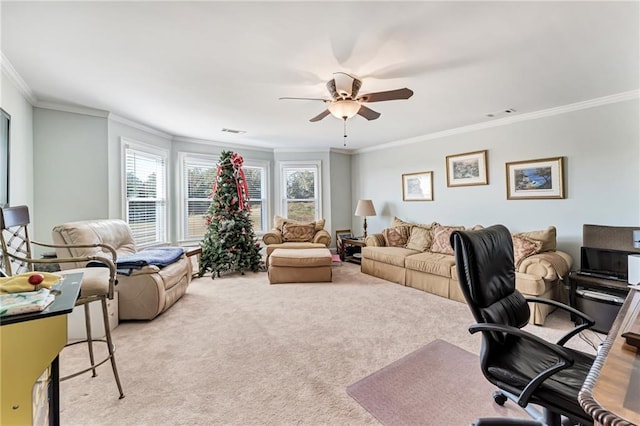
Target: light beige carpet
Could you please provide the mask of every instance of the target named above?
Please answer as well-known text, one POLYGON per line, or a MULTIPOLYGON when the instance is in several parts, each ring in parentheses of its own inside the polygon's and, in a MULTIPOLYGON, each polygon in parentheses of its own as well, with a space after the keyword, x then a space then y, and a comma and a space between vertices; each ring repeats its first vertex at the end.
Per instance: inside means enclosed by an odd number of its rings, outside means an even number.
MULTIPOLYGON (((347 394, 347 386, 437 339, 442 339, 475 354, 479 352, 481 336, 468 334, 467 327, 474 321, 466 305, 362 274, 357 265, 347 263, 333 269, 334 283, 269 285, 266 273, 235 274, 213 280, 207 276, 193 281, 184 297, 169 310, 151 322, 123 322, 113 333, 117 348, 117 361, 126 397, 120 401, 109 365, 102 365, 96 378, 85 375, 61 383, 61 422, 65 425, 336 425, 378 424, 377 420, 347 394)), ((557 337, 571 325, 567 316, 551 315, 545 327, 527 326, 529 330, 545 337, 557 337)), ((86 361, 86 348, 78 345, 65 349, 61 356, 61 371, 63 375, 86 361)), ((458 408, 474 416, 474 409, 461 401, 458 408)), ((577 339, 574 344, 588 351, 588 345, 577 339)))

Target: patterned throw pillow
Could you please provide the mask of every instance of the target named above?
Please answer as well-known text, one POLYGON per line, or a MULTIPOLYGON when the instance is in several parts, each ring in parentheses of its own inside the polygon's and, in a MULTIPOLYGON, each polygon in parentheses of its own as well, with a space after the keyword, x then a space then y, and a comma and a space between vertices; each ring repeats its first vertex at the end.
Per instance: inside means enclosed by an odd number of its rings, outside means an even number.
POLYGON ((523 260, 527 257, 540 252, 543 245, 541 241, 530 238, 526 236, 516 234, 512 236, 514 255, 514 262, 516 269, 523 260))
POLYGON ((423 252, 428 250, 432 244, 432 235, 431 230, 420 227, 414 226, 411 230, 410 236, 408 241, 406 245, 406 248, 415 250, 423 252))
POLYGON ((385 241, 385 245, 388 247, 405 247, 411 231, 411 226, 399 226, 394 228, 387 228, 383 230, 383 234, 385 241))
POLYGON ((431 251, 435 253, 439 253, 451 255, 454 255, 454 251, 450 243, 450 238, 452 233, 457 230, 464 230, 464 226, 437 226, 434 230, 433 242, 431 247, 431 251))
POLYGON ((543 230, 526 232, 522 232, 514 235, 524 236, 534 240, 540 241, 542 243, 542 247, 539 252, 556 251, 556 229, 554 226, 550 226, 543 230))
POLYGON ((316 232, 314 223, 303 224, 291 222, 285 222, 282 229, 283 237, 283 241, 296 242, 307 242, 312 241, 314 237, 316 232))

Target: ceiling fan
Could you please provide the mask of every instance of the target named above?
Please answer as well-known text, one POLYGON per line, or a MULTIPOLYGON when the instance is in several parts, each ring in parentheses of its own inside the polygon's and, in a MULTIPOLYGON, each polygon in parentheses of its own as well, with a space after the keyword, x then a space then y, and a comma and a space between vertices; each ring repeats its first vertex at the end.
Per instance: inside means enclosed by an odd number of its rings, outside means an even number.
POLYGON ((285 97, 278 98, 282 100, 319 100, 329 105, 326 110, 309 120, 313 123, 321 120, 330 114, 345 121, 357 114, 369 120, 374 120, 380 117, 380 113, 373 110, 364 105, 364 103, 408 99, 413 95, 413 91, 407 88, 398 89, 394 90, 370 93, 358 96, 359 91, 362 84, 361 80, 346 73, 342 72, 336 72, 333 79, 327 82, 327 89, 331 95, 331 99, 313 98, 285 97))

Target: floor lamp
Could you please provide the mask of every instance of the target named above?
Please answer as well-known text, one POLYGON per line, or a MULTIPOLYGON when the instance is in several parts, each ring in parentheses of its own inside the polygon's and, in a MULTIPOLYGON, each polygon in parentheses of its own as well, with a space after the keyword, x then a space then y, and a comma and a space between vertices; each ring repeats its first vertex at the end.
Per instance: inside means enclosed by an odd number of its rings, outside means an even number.
POLYGON ((367 225, 366 216, 376 216, 376 212, 372 200, 359 200, 355 212, 355 216, 364 216, 364 237, 367 238, 367 225))

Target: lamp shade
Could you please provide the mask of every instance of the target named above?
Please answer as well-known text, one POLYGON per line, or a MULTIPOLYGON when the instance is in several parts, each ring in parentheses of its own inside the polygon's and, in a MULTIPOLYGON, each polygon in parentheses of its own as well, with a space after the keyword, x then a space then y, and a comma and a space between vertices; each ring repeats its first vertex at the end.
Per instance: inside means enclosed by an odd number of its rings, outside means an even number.
POLYGON ((376 216, 376 212, 372 200, 359 200, 355 212, 355 216, 376 216))
POLYGON ((361 107, 360 103, 354 100, 338 100, 331 103, 328 108, 329 112, 334 116, 340 119, 346 118, 350 118, 357 114, 361 107))

